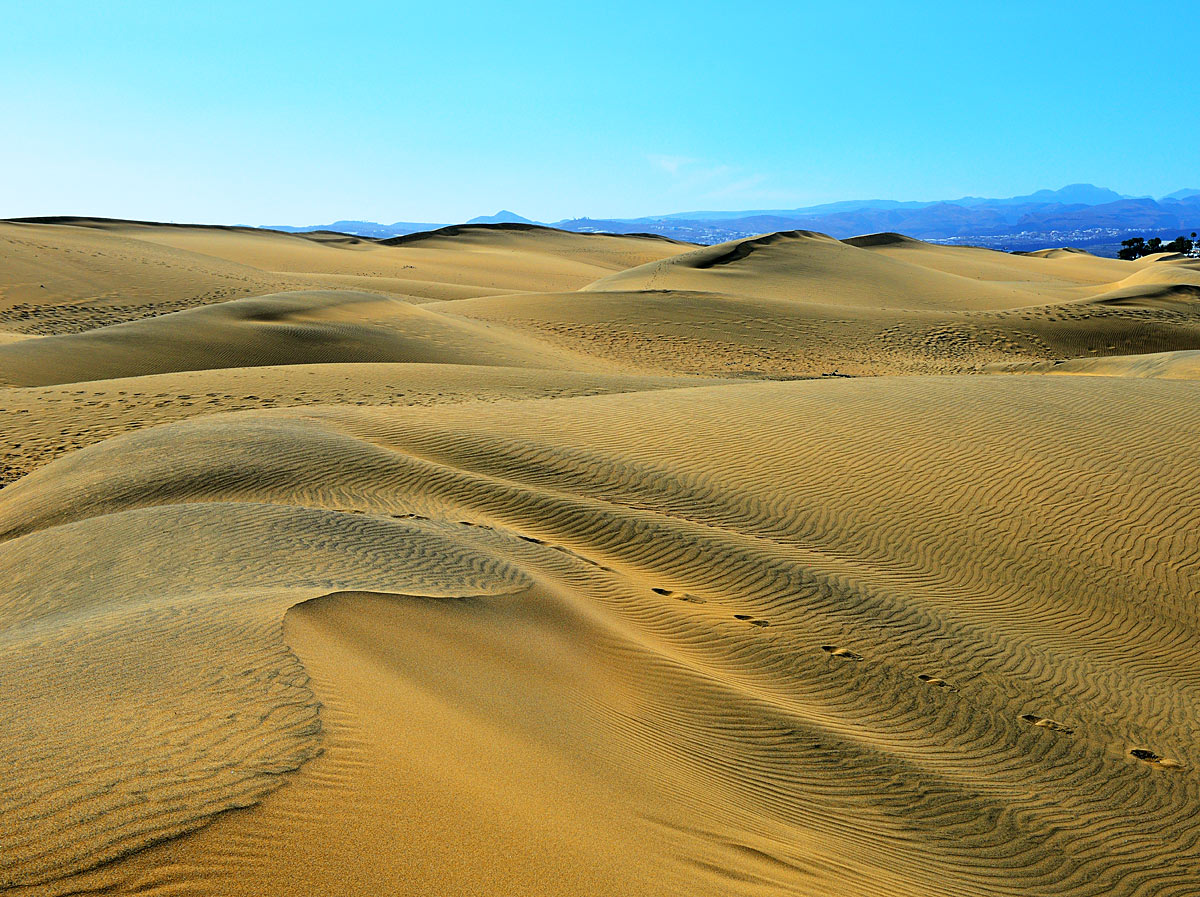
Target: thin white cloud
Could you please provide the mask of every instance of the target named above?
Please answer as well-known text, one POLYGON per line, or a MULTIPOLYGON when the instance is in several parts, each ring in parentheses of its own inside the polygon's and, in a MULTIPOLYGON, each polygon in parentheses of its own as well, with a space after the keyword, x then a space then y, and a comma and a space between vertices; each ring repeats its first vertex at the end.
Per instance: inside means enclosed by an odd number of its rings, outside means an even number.
POLYGON ((761 199, 787 196, 789 192, 776 189, 760 189, 770 180, 766 174, 748 172, 736 166, 711 162, 682 155, 649 154, 645 157, 651 165, 669 176, 669 189, 671 193, 712 200, 725 199, 761 199))
POLYGON ((744 195, 757 195, 763 193, 754 189, 767 180, 767 175, 755 174, 740 179, 709 192, 705 195, 711 198, 726 197, 744 195))
POLYGON ((651 164, 673 176, 677 176, 683 168, 693 165, 698 161, 690 157, 671 155, 649 154, 646 157, 651 164))

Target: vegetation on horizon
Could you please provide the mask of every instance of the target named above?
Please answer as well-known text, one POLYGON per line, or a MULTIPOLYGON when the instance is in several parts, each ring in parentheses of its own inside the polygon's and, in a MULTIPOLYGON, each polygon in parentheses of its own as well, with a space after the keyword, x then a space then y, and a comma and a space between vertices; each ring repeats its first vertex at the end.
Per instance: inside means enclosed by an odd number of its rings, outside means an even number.
POLYGON ((1171 242, 1164 244, 1160 237, 1153 237, 1148 240, 1140 236, 1122 241, 1122 248, 1118 253, 1118 259, 1131 260, 1157 253, 1166 252, 1189 254, 1197 247, 1197 232, 1191 232, 1190 239, 1181 235, 1171 242))

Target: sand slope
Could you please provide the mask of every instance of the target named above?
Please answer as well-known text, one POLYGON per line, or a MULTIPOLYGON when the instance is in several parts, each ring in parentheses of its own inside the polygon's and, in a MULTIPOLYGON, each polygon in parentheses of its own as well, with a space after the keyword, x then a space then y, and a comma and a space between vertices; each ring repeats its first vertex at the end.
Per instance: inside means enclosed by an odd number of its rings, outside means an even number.
POLYGON ((299 291, 237 300, 73 334, 18 341, 0 346, 0 383, 29 386, 181 371, 268 365, 339 362, 420 362, 551 368, 589 368, 588 360, 503 330, 427 310, 421 306, 376 294, 345 291, 299 291))
POLYGON ((371 406, 424 406, 655 390, 720 382, 696 378, 658 377, 471 365, 353 362, 226 368, 97 380, 51 386, 0 390, 0 431, 7 437, 0 445, 0 486, 43 466, 60 455, 123 433, 167 423, 226 411, 324 405, 371 406))
POLYGON ((958 247, 942 247, 888 234, 842 241, 813 232, 793 231, 706 247, 609 276, 592 284, 588 289, 688 289, 825 304, 879 308, 972 310, 1013 308, 1036 303, 1039 296, 1060 294, 1080 285, 1065 267, 1053 261, 1008 257, 1002 253, 958 247))
POLYGON ((694 246, 656 236, 581 234, 521 224, 465 225, 385 240, 330 233, 295 234, 224 227, 166 227, 129 222, 103 222, 103 229, 147 242, 193 252, 234 263, 311 278, 337 277, 342 284, 369 289, 384 289, 440 297, 471 291, 474 295, 491 291, 575 289, 603 275, 687 251, 694 246))
POLYGON ((282 277, 244 264, 130 238, 106 228, 0 221, 0 329, 32 334, 68 333, 241 297, 307 286, 302 280, 282 277))
POLYGON ((1072 251, 1033 257, 965 247, 935 246, 888 233, 840 241, 819 234, 792 232, 702 248, 605 277, 578 292, 479 297, 439 303, 438 309, 518 328, 561 346, 644 371, 768 376, 876 375, 898 373, 958 373, 1005 361, 1049 360, 1075 356, 1143 353, 1200 348, 1200 264, 1193 261, 1123 262, 1072 251))
MULTIPOLYGON (((315 287, 380 293, 412 303, 441 302, 435 310, 522 330, 542 352, 548 346, 597 359, 603 368, 632 372, 781 377, 967 372, 995 363, 1200 349, 1200 268, 1194 260, 1161 258, 1124 262, 1065 251, 1026 255, 932 245, 887 233, 843 241, 799 231, 698 249, 660 239, 567 233, 529 226, 464 226, 383 242, 331 234, 293 235, 233 228, 209 228, 73 219, 67 224, 0 223, 13 247, 38 240, 36 247, 0 263, 0 292, 35 300, 0 308, 0 328, 19 335, 72 333, 242 296, 315 287), (192 286, 233 266, 243 279, 235 291, 197 293, 192 286), (158 280, 172 293, 141 302, 158 280)), ((16 377, 10 383, 64 382, 16 377)), ((578 359, 567 366, 596 369, 578 359)), ((42 352, 26 346, 19 356, 42 352)))
POLYGON ((1192 380, 1200 379, 1200 351, 1193 350, 1137 355, 1074 359, 1046 362, 1009 363, 993 366, 997 372, 1069 374, 1147 378, 1187 379, 1192 380))
POLYGON ((660 240, 573 235, 537 228, 456 228, 391 242, 81 220, 0 225, 0 236, 24 248, 2 258, 0 395, 0 888, 15 895, 729 895, 1190 897, 1200 891, 1200 666, 1200 378, 1200 270, 1188 259, 1117 262, 1066 250, 1014 256, 881 234, 841 242, 802 232, 697 249, 660 240))
MULTIPOLYGON (((1198 504, 1196 384, 1178 381, 1001 377, 759 384, 458 409, 249 412, 159 427, 72 453, 0 492, 11 711, 31 744, 52 743, 95 768, 94 787, 59 788, 23 755, 5 779, 36 800, 4 824, 11 877, 50 878, 131 849, 259 797, 323 743, 323 787, 279 799, 269 848, 254 839, 256 812, 228 818, 173 848, 213 894, 236 887, 204 863, 205 845, 251 837, 238 870, 283 894, 336 889, 340 868, 367 845, 405 869, 428 856, 423 842, 394 843, 396 806, 417 831, 450 831, 482 810, 474 791, 485 782, 504 808, 503 837, 459 840, 452 851, 470 870, 504 868, 506 838, 526 844, 547 829, 577 852, 552 861, 571 872, 556 893, 620 881, 634 892, 657 893, 660 871, 699 893, 787 893, 799 884, 833 893, 996 893, 994 875, 1039 892, 1132 893, 1152 874, 1159 893, 1186 893, 1195 880, 1195 671, 1198 504), (308 598, 348 591, 374 594, 309 605, 287 628, 302 663, 310 653, 344 726, 322 743, 312 686, 278 634, 285 610, 308 598), (443 783, 442 800, 413 807, 411 791, 366 799, 385 783, 365 766, 443 783), (646 863, 639 872, 591 853, 604 819, 640 819, 613 847, 646 863), (49 812, 89 820, 52 841, 36 836, 49 812), (327 840, 341 806, 356 806, 353 840, 327 840), (581 829, 563 792, 585 796, 597 815, 581 829), (154 801, 128 803, 115 796, 157 782, 154 801), (411 742, 381 737, 423 720, 411 742), (113 688, 139 715, 113 714, 113 688), (316 842, 328 863, 301 863, 316 842), (343 674, 337 657, 370 658, 343 674), (646 856, 642 827, 662 851, 646 856)), ((470 891, 471 873, 424 868, 446 893, 470 891)))
POLYGON ((769 377, 914 373, 954 373, 976 371, 990 364, 1193 349, 1200 346, 1200 284, 1132 284, 1112 289, 1102 283, 1099 294, 995 311, 956 311, 952 309, 879 309, 702 291, 587 291, 568 294, 531 294, 485 297, 438 303, 436 309, 521 330, 562 348, 600 358, 624 369, 769 377))

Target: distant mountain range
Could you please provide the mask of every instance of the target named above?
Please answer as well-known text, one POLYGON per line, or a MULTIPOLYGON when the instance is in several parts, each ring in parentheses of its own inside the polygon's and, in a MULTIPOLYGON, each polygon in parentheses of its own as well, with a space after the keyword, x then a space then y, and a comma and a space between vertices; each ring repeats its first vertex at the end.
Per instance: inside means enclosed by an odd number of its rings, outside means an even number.
MULTIPOLYGON (((697 211, 624 219, 567 219, 545 225, 578 232, 651 233, 699 243, 715 243, 774 231, 815 230, 840 238, 889 230, 932 242, 974 244, 1015 251, 1067 244, 1114 256, 1121 239, 1131 235, 1172 237, 1200 229, 1200 188, 1182 189, 1158 198, 1126 196, 1091 184, 1072 184, 1057 190, 1040 190, 1028 195, 1004 198, 965 197, 954 200, 915 202, 888 200, 853 200, 792 209, 729 211, 697 211)), ((436 223, 397 222, 390 225, 346 220, 305 227, 273 226, 269 229, 293 232, 328 230, 376 238, 404 235, 444 226, 436 223)), ((541 224, 504 209, 494 215, 472 218, 467 224, 523 223, 541 224)))

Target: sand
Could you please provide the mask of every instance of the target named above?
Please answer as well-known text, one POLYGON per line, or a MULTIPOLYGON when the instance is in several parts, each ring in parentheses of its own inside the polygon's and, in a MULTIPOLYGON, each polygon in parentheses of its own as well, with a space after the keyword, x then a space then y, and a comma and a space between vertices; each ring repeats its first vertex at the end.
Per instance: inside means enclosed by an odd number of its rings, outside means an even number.
MULTIPOLYGON (((4 682, 0 886, 15 894, 990 895, 1191 895, 1200 891, 1198 656, 1200 571, 1200 266, 1182 259, 1117 262, 1070 251, 1016 256, 879 235, 842 242, 804 233, 709 247, 518 228, 465 227, 394 245, 365 241, 378 270, 417 250, 442 284, 474 290, 486 265, 525 285, 444 297, 326 282, 337 239, 121 223, 34 224, 41 247, 21 274, 60 290, 1 339, 0 682, 4 682), (126 250, 203 254, 191 292, 182 268, 165 267, 162 313, 131 315, 116 262, 91 271, 79 252, 120 239, 126 250), (204 296, 204 279, 225 264, 284 270, 305 286, 274 282, 247 296, 204 296)), ((154 289, 147 263, 127 261, 130 288, 154 289)))

